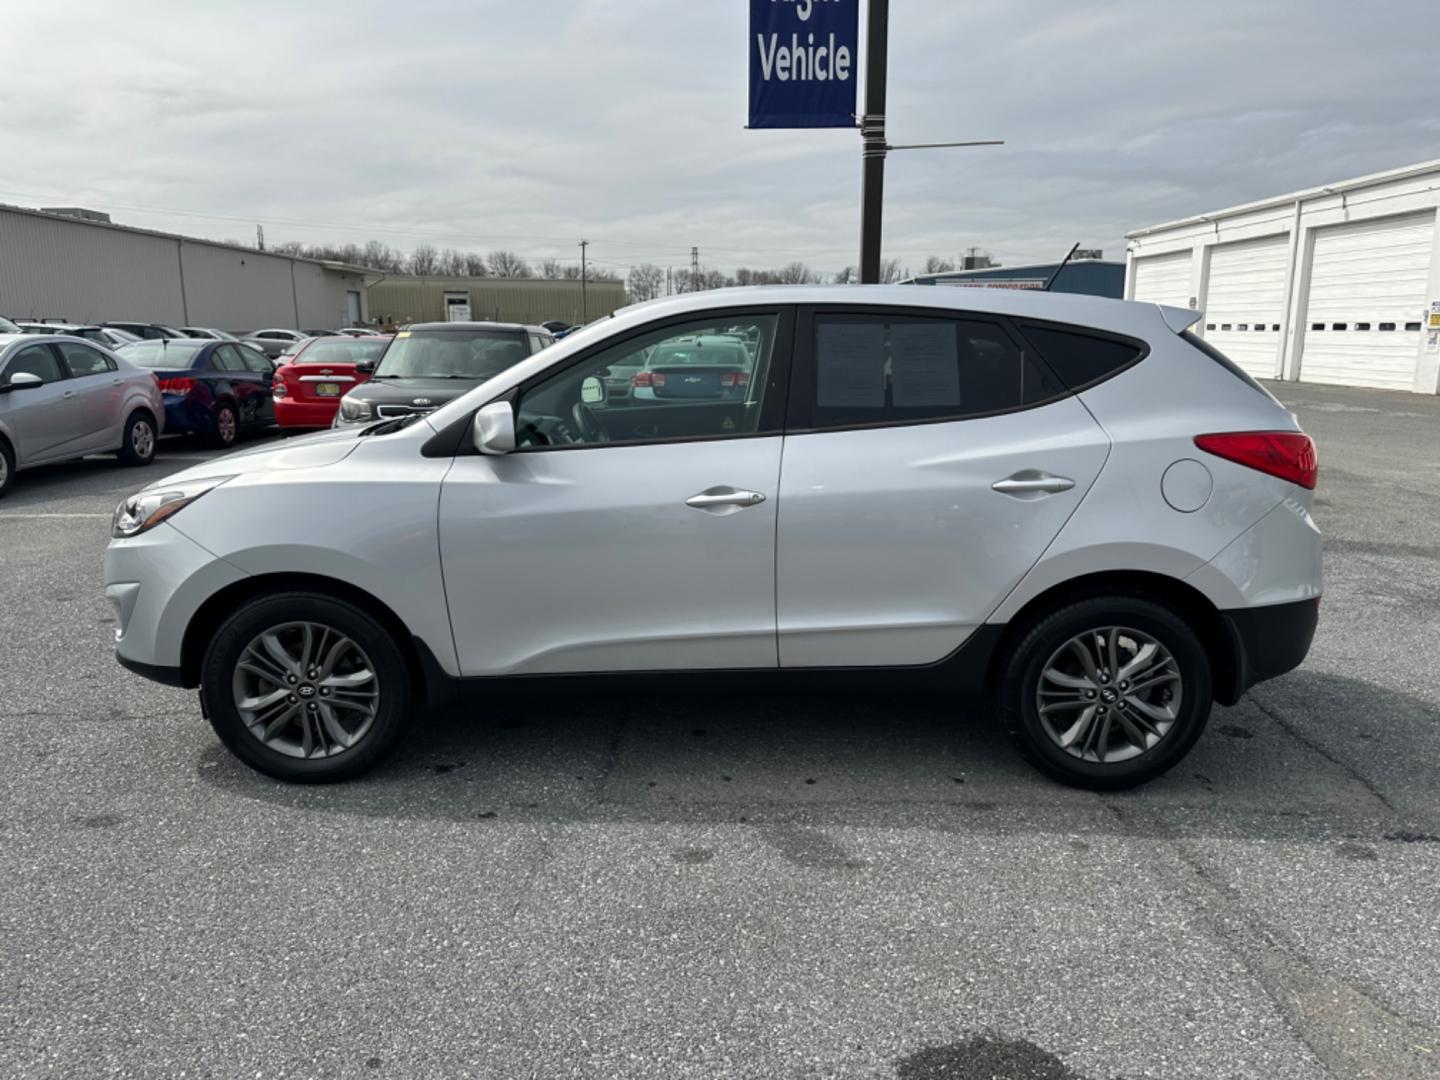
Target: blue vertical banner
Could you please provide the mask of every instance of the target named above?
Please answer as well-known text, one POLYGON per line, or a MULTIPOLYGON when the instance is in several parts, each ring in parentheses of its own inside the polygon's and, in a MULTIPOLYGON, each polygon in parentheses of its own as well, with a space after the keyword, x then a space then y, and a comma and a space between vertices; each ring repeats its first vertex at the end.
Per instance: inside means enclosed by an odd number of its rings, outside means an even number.
POLYGON ((797 128, 854 127, 859 69, 857 56, 859 0, 750 0, 749 57, 749 128, 797 128))

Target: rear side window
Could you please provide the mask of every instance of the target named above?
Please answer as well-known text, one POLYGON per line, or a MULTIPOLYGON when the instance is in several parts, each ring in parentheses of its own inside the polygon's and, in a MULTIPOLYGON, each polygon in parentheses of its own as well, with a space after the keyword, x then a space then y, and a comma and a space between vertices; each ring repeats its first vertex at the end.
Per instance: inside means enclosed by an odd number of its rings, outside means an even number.
POLYGON ((897 315, 820 314, 815 317, 812 342, 813 384, 808 395, 813 406, 812 427, 825 428, 963 419, 1014 410, 1057 397, 1064 392, 1049 372, 1016 343, 1001 324, 983 320, 897 315))
POLYGON ((1032 323, 1021 323, 1023 335, 1032 343, 1046 363, 1070 391, 1078 391, 1113 376, 1139 360, 1145 354, 1138 344, 1032 323))

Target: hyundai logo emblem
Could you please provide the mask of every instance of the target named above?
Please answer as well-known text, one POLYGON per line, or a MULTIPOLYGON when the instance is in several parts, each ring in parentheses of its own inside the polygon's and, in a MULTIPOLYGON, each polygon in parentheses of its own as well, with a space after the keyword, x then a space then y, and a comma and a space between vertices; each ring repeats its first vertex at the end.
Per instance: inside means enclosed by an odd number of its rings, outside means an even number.
POLYGON ((413 399, 412 403, 417 406, 424 405, 431 405, 431 399, 422 397, 413 399))

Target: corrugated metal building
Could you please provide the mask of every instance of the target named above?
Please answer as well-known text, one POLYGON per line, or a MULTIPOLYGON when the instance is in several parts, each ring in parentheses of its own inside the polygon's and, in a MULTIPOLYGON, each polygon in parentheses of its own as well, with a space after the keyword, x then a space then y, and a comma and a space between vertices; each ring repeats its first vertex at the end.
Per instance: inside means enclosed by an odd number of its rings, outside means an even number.
POLYGON ((453 318, 537 324, 556 319, 574 324, 604 316, 625 305, 625 288, 621 282, 589 282, 585 284, 583 310, 581 283, 577 280, 556 280, 488 277, 392 276, 371 284, 368 289, 369 310, 382 322, 405 323, 446 320, 448 311, 453 318))
POLYGON ((904 284, 1005 288, 1035 290, 1043 289, 1051 276, 1056 275, 1050 291, 1120 298, 1123 291, 1125 276, 1125 263, 1087 258, 1077 258, 1063 265, 1052 263, 980 268, 918 275, 908 280, 904 284))
POLYGON ((0 205, 0 313, 11 318, 41 318, 83 322, 130 320, 216 327, 234 332, 265 327, 334 328, 367 319, 364 268, 275 254, 227 244, 0 205))
POLYGON ((1440 202, 1440 159, 1136 230, 1128 235, 1126 297, 1204 310, 1197 331, 1256 377, 1440 393, 1440 232, 1435 225, 1440 202))

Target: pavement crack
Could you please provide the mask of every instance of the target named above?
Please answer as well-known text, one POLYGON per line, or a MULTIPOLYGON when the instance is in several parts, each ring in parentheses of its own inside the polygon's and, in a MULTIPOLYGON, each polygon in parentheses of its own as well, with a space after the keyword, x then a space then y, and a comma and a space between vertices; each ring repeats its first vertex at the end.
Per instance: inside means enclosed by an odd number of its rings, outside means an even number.
POLYGON ((1248 699, 1262 714, 1271 720, 1290 737, 1338 768, 1359 784, 1391 813, 1399 815, 1396 807, 1377 785, 1353 766, 1330 751, 1318 742, 1302 733, 1299 727, 1284 717, 1278 709, 1268 705, 1252 690, 1248 699))

